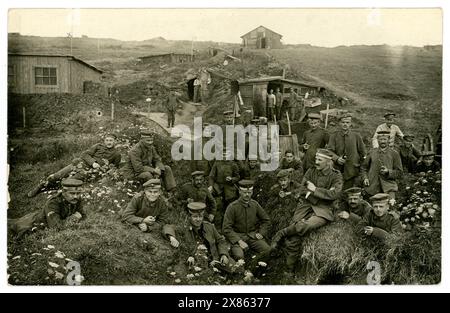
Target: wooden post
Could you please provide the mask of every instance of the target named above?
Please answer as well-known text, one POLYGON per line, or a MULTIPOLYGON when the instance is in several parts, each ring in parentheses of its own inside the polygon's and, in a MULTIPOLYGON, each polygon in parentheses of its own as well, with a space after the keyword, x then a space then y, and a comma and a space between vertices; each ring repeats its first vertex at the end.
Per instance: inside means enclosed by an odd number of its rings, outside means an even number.
POLYGON ((114 120, 114 99, 111 104, 111 120, 114 120))
POLYGON ((327 108, 325 122, 325 129, 327 128, 328 122, 329 108, 329 101, 327 104, 327 108))
POLYGON ((288 133, 290 137, 292 133, 291 132, 291 128, 289 114, 286 110, 287 121, 288 125, 288 133))
POLYGON ((23 128, 26 128, 26 109, 23 105, 22 114, 23 112, 23 128))

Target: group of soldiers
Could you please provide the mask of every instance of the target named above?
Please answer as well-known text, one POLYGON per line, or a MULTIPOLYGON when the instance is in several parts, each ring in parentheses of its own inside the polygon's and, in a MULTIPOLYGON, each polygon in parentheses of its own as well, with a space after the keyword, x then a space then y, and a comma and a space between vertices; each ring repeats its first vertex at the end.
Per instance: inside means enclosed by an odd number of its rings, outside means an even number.
POLYGON ((279 120, 284 119, 284 114, 287 112, 291 121, 302 121, 306 117, 305 100, 308 96, 306 95, 303 97, 296 92, 293 88, 289 88, 289 96, 285 101, 279 86, 274 90, 269 88, 269 93, 264 89, 259 99, 257 99, 254 110, 256 115, 267 117, 269 121, 279 120))
MULTIPOLYGON (((197 261, 195 255, 199 247, 206 247, 212 266, 227 271, 232 264, 254 254, 258 256, 257 260, 270 260, 271 252, 283 248, 286 253, 287 275, 292 275, 295 269, 304 236, 339 218, 355 224, 362 235, 385 239, 403 232, 397 216, 389 211, 398 188, 397 181, 405 171, 420 171, 437 170, 440 164, 433 160, 433 151, 419 152, 412 143, 413 136, 405 136, 393 122, 394 114, 390 113, 385 115, 386 122, 378 127, 373 137, 372 148, 368 153, 360 134, 352 130, 352 114, 344 114, 339 119, 340 129, 330 134, 320 126, 320 114, 310 113, 308 117, 310 128, 301 139, 302 159, 296 158, 293 151, 286 151, 277 170, 269 175, 276 175, 278 183, 266 191, 270 198, 292 199, 296 204, 292 211, 277 213, 288 215, 288 223, 279 229, 271 227, 274 216, 266 203, 258 203, 253 197, 255 184, 264 177, 260 170, 258 157, 250 154, 245 161, 237 161, 230 158, 230 152, 225 149, 223 160, 193 162, 191 180, 178 188, 170 166, 165 165, 154 144, 154 133, 142 130, 140 141, 129 151, 125 165, 119 169, 123 176, 142 182, 142 192, 137 193, 120 214, 123 222, 134 225, 142 232, 161 233, 174 248, 184 249, 188 254, 186 263, 193 266, 197 261), (170 204, 178 203, 186 222, 181 226, 171 221, 170 204), (397 137, 403 142, 399 148, 395 146, 397 137), (366 193, 371 205, 362 198, 366 193), (168 201, 163 194, 163 189, 168 193, 168 201)), ((62 227, 67 223, 77 222, 87 216, 80 199, 87 170, 106 166, 111 169, 118 168, 122 158, 115 147, 116 139, 115 134, 108 134, 102 143, 96 144, 66 167, 43 180, 27 195, 33 197, 57 180, 61 180, 62 190, 48 200, 43 210, 31 213, 21 218, 9 221, 11 230, 22 235, 37 222, 46 223, 48 227, 62 227)))

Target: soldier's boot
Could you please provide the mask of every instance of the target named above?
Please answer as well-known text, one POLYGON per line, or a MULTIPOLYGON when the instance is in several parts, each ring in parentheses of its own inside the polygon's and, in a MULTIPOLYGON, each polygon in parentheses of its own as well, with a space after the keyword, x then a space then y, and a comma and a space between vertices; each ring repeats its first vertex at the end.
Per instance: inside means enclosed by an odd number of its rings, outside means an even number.
POLYGON ((295 224, 293 224, 281 230, 276 233, 272 240, 271 248, 274 249, 276 249, 279 244, 279 243, 283 238, 292 236, 296 234, 296 231, 295 224))
POLYGON ((30 198, 32 198, 34 197, 41 192, 42 189, 46 186, 46 182, 45 181, 41 181, 37 186, 28 192, 27 196, 30 198))

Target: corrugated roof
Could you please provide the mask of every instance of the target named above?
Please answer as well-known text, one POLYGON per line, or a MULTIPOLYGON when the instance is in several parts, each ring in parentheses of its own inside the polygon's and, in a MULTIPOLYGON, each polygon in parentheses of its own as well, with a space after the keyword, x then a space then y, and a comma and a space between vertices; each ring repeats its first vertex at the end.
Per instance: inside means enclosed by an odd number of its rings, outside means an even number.
POLYGON ((237 81, 241 85, 259 83, 269 82, 278 81, 281 83, 283 82, 298 85, 306 86, 314 88, 318 88, 319 87, 323 88, 325 87, 310 82, 302 81, 298 81, 286 79, 281 76, 272 76, 268 77, 265 77, 249 79, 242 79, 237 81))
POLYGON ((280 36, 280 37, 284 37, 282 35, 264 26, 261 25, 257 27, 248 32, 240 37, 240 38, 244 37, 253 31, 261 27, 265 28, 265 29, 270 31, 280 36))
POLYGON ((32 56, 37 57, 35 56, 42 57, 61 57, 70 58, 100 73, 101 75, 103 72, 103 71, 88 63, 82 60, 71 55, 53 54, 33 53, 8 53, 8 56, 32 56))

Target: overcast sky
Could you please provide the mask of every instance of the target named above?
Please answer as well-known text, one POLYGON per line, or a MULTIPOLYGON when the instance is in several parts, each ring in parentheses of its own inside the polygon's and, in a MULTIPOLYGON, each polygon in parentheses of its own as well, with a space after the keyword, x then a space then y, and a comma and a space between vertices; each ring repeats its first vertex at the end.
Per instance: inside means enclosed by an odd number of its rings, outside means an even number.
POLYGON ((83 9, 79 10, 61 9, 14 9, 9 11, 8 32, 19 32, 24 35, 51 36, 65 36, 73 30, 75 36, 86 35, 90 37, 111 38, 122 40, 144 40, 159 36, 172 40, 180 40, 217 41, 235 43, 240 43, 240 36, 258 26, 263 25, 283 35, 283 42, 287 44, 310 44, 318 46, 331 47, 341 45, 372 44, 406 45, 421 46, 431 44, 442 44, 442 13, 440 9, 410 9, 238 9, 83 9))

